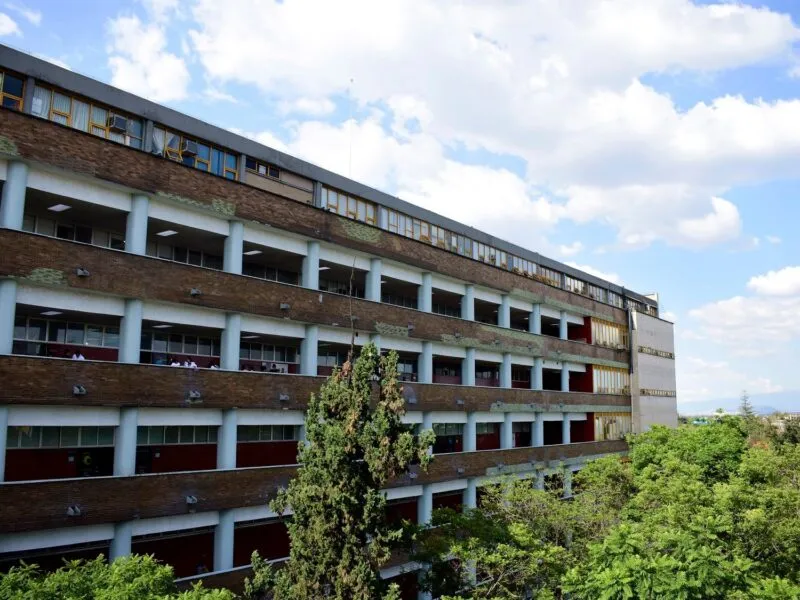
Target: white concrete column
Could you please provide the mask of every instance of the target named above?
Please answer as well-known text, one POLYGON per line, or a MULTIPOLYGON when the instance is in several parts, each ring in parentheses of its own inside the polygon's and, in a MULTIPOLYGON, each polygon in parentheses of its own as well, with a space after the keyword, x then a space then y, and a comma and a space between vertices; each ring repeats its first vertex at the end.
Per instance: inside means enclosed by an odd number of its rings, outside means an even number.
POLYGON ((571 442, 570 426, 569 413, 562 413, 562 444, 570 444, 571 442))
POLYGON ((477 413, 473 412, 469 412, 467 415, 467 420, 464 427, 463 442, 463 452, 472 452, 476 451, 477 441, 477 413))
POLYGON ((512 388, 512 366, 510 353, 504 353, 502 356, 502 361, 500 367, 500 379, 499 383, 501 388, 512 388))
POLYGON ((534 479, 534 487, 536 490, 543 491, 545 486, 544 487, 545 477, 543 471, 536 471, 536 475, 534 479))
POLYGON ((477 507, 477 482, 476 478, 469 478, 467 481, 467 486, 464 490, 462 499, 463 509, 473 509, 477 507))
POLYGON ((119 477, 126 476, 132 476, 136 474, 136 457, 138 422, 138 408, 134 407, 125 407, 120 409, 120 418, 114 441, 114 466, 113 475, 119 477))
POLYGON ((143 305, 142 300, 136 299, 125 299, 124 314, 120 321, 120 344, 118 356, 118 363, 136 364, 140 363, 143 305))
POLYGON ((223 269, 226 273, 242 274, 243 253, 244 249, 243 243, 244 223, 240 221, 229 221, 229 233, 224 242, 223 269))
POLYGON ((544 422, 542 418, 541 413, 536 415, 536 420, 531 424, 532 428, 532 447, 539 447, 543 446, 543 428, 544 422))
POLYGON ((467 320, 474 321, 474 286, 469 284, 465 286, 465 293, 462 298, 461 303, 461 318, 467 320))
POLYGON ((501 449, 509 449, 514 448, 513 426, 512 413, 506 412, 504 415, 504 420, 501 429, 501 449))
POLYGON ((307 241, 307 253, 302 262, 301 283, 303 287, 316 290, 319 290, 319 264, 320 246, 318 241, 307 241))
MULTIPOLYGON (((423 412, 423 417, 420 429, 422 431, 429 430, 433 431, 433 413, 429 412, 423 412)), ((428 453, 429 455, 433 454, 433 448, 432 446, 428 448, 428 453)))
POLYGON ((28 177, 28 165, 19 161, 8 161, 6 177, 0 197, 0 228, 5 228, 17 230, 22 229, 25 206, 25 200, 28 177))
POLYGON ((537 390, 543 390, 543 358, 538 357, 534 359, 534 365, 531 369, 531 379, 532 389, 537 390))
POLYGON ((569 383, 569 373, 568 364, 565 360, 563 363, 562 361, 561 376, 561 392, 570 392, 569 383))
POLYGON ((240 361, 241 315, 237 313, 227 313, 225 317, 225 326, 221 336, 221 347, 220 368, 226 370, 239 371, 240 361))
POLYGON ((5 406, 0 406, 0 482, 4 481, 4 475, 6 458, 7 436, 9 412, 9 408, 5 406))
POLYGON ((510 300, 508 294, 503 294, 501 297, 501 302, 498 308, 498 326, 506 328, 510 328, 510 300))
POLYGON ((370 261, 370 269, 366 275, 365 299, 377 302, 381 302, 382 296, 381 289, 382 267, 382 260, 378 258, 372 258, 370 261))
POLYGON ((462 385, 475 386, 475 348, 467 348, 465 357, 462 361, 462 385))
POLYGON ((237 412, 235 408, 231 408, 223 411, 222 416, 222 423, 219 428, 217 442, 217 469, 222 470, 236 469, 237 439, 237 412))
POLYGON ((318 343, 319 327, 316 325, 305 325, 305 336, 301 342, 300 355, 301 364, 300 367, 302 375, 309 375, 316 376, 318 363, 318 343))
POLYGON ((11 354, 13 349, 13 339, 17 294, 17 281, 10 279, 0 279, 0 354, 11 354))
POLYGON ((541 304, 534 304, 533 309, 529 316, 529 332, 539 335, 541 334, 541 304))
POLYGON ((382 348, 382 338, 380 334, 370 334, 370 342, 372 342, 376 347, 378 354, 380 355, 382 348))
POLYGON ((564 473, 563 478, 563 497, 568 498, 572 496, 572 490, 573 472, 568 468, 564 473))
POLYGON ((148 224, 149 202, 149 196, 141 194, 131 194, 131 209, 127 216, 126 225, 125 250, 128 252, 139 255, 146 255, 148 224))
POLYGON ((418 381, 421 383, 432 383, 433 373, 433 365, 432 342, 428 341, 424 341, 422 344, 422 351, 418 358, 418 381))
POLYGON ((131 554, 133 527, 133 521, 114 523, 114 536, 111 542, 109 556, 109 562, 112 562, 118 558, 127 556, 131 554))
POLYGON ((432 489, 430 484, 423 485, 422 493, 417 500, 417 517, 419 525, 425 525, 429 523, 431 519, 433 507, 432 489))
POLYGON ((560 339, 564 340, 568 340, 568 332, 567 315, 566 311, 560 311, 559 330, 559 335, 560 339))
POLYGON ((213 570, 218 571, 228 570, 233 568, 234 554, 234 532, 235 528, 234 513, 233 509, 219 511, 219 521, 215 528, 214 535, 214 547, 213 570))
POLYGON ((432 277, 431 273, 427 272, 422 274, 422 282, 418 289, 418 310, 425 312, 432 312, 432 277))

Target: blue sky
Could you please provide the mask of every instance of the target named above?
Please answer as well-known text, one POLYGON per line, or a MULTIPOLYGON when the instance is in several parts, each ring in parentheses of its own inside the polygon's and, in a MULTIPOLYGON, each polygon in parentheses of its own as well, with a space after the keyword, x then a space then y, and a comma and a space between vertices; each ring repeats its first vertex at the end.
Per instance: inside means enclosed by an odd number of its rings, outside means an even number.
POLYGON ((642 293, 659 291, 663 313, 676 322, 679 404, 689 410, 693 401, 773 391, 800 390, 800 370, 793 364, 800 348, 800 242, 795 234, 800 217, 800 6, 789 0, 748 4, 681 0, 470 1, 448 3, 420 0, 412 12, 404 1, 325 0, 173 0, 0 2, 0 41, 243 134, 558 259, 598 272, 642 293))

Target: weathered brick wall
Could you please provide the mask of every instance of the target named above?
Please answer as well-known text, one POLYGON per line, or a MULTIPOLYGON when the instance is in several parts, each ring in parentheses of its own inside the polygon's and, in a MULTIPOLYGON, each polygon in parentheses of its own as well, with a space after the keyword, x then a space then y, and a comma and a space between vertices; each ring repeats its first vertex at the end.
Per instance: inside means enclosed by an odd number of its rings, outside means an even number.
POLYGON ((0 275, 36 284, 103 293, 128 298, 175 303, 312 323, 349 330, 351 309, 357 329, 366 332, 444 342, 449 344, 531 356, 543 356, 557 360, 589 359, 588 362, 629 362, 627 352, 546 336, 542 336, 360 299, 283 284, 67 241, 3 229, 0 233, 0 253, 4 258, 0 266, 0 275), (78 265, 89 270, 90 277, 78 277, 75 272, 78 265), (200 289, 202 295, 193 297, 189 293, 192 288, 200 289), (289 310, 281 311, 280 303, 289 303, 289 310))
MULTIPOLYGON (((310 395, 319 389, 326 378, 281 374, 182 369, 151 365, 141 365, 17 356, 0 356, 0 403, 9 405, 132 406, 173 408, 186 406, 188 391, 197 390, 203 397, 194 406, 210 408, 251 408, 305 410, 310 395), (78 399, 72 395, 72 386, 82 384, 88 393, 78 399)), ((404 383, 412 390, 417 403, 408 405, 408 410, 473 411, 486 411, 508 405, 556 411, 573 406, 631 406, 627 396, 528 390, 411 383, 404 383)))
MULTIPOLYGON (((0 514, 0 533, 20 532, 184 514, 188 511, 185 496, 194 495, 199 501, 193 508, 198 512, 262 505, 269 501, 278 487, 285 486, 296 470, 292 466, 281 466, 222 471, 189 472, 125 477, 110 477, 12 483, 0 485, 0 500, 4 509, 0 514), (79 517, 66 516, 67 507, 74 504, 82 509, 79 517)), ((415 476, 406 475, 395 480, 392 487, 514 472, 516 464, 521 470, 529 470, 533 463, 559 461, 577 457, 624 451, 628 448, 624 441, 613 441, 438 455, 426 471, 415 476)))
POLYGON ((232 182, 219 177, 38 118, 8 110, 0 110, 0 152, 11 158, 18 157, 130 187, 157 196, 168 197, 180 203, 207 208, 221 216, 255 221, 412 265, 427 270, 506 292, 514 291, 519 296, 565 308, 572 307, 585 314, 627 324, 626 313, 620 309, 463 257, 426 244, 343 218, 302 203, 293 201, 239 182, 232 182))

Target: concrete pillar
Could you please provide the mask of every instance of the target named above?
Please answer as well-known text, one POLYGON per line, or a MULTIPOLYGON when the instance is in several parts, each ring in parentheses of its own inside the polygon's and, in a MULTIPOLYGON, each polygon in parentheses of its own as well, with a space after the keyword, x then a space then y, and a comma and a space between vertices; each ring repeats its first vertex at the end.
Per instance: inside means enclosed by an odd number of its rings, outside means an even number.
POLYGON ((119 424, 116 431, 114 449, 114 466, 113 475, 120 477, 132 476, 136 474, 136 457, 138 422, 138 408, 134 407, 125 407, 120 409, 120 417, 119 424))
POLYGON ((541 305, 537 304, 533 304, 533 309, 529 316, 529 332, 539 335, 541 335, 541 305))
POLYGON ((467 348, 465 357, 462 361, 462 385, 475 386, 475 348, 467 348))
POLYGON ((430 484, 423 485, 422 494, 418 497, 417 506, 417 519, 419 525, 425 525, 429 523, 431 519, 433 507, 432 489, 430 484))
POLYGON ((513 426, 512 413, 508 412, 504 414, 504 420, 501 427, 501 449, 509 449, 514 448, 513 426))
POLYGON ((131 194, 131 209, 127 216, 126 223, 125 251, 142 256, 146 254, 148 224, 149 202, 149 197, 142 194, 131 194))
POLYGON ((531 372, 531 381, 532 389, 537 390, 543 390, 543 358, 538 357, 534 359, 534 365, 531 372))
POLYGON ((382 348, 382 338, 380 334, 370 334, 370 342, 372 342, 376 347, 378 354, 380 355, 382 348))
POLYGON ((235 313, 227 313, 225 319, 225 328, 222 332, 221 341, 221 346, 220 369, 238 371, 240 363, 241 314, 235 313))
POLYGON ((535 476, 534 483, 534 487, 536 490, 543 491, 545 486, 544 485, 545 476, 543 471, 537 471, 535 476))
POLYGON ((382 265, 382 260, 378 258, 372 258, 370 261, 370 269, 366 276, 365 299, 380 303, 382 298, 381 289, 382 265))
POLYGON ((465 293, 461 301, 461 318, 467 320, 474 321, 474 285, 465 285, 465 293))
POLYGON ((544 422, 542 418, 541 413, 538 413, 536 419, 532 424, 532 447, 539 447, 543 446, 543 426, 544 422))
POLYGON ((502 356, 502 361, 500 367, 500 379, 499 383, 501 388, 512 388, 512 366, 510 353, 504 353, 502 356))
POLYGON ((563 497, 568 498, 572 496, 572 487, 573 473, 569 468, 564 472, 563 479, 563 497))
POLYGON ((569 381, 569 375, 568 362, 562 362, 561 375, 561 392, 570 392, 569 381))
POLYGON ((111 542, 109 556, 109 562, 112 562, 118 558, 127 556, 131 554, 133 526, 133 521, 118 522, 114 526, 114 535, 111 542))
POLYGON ((120 321, 120 344, 118 356, 119 363, 138 364, 140 360, 143 307, 143 302, 138 299, 125 299, 124 314, 120 321))
POLYGON ((422 351, 419 356, 418 361, 418 381, 421 383, 432 383, 433 373, 433 365, 432 342, 428 341, 424 341, 422 344, 422 351))
POLYGON ((506 328, 510 328, 510 300, 508 294, 503 294, 501 297, 501 302, 498 308, 498 326, 506 328))
POLYGON ((467 482, 467 487, 464 489, 462 503, 464 509, 473 509, 477 507, 477 482, 476 478, 469 478, 467 482))
POLYGON ((559 335, 560 339, 564 340, 568 340, 568 332, 567 315, 566 311, 560 311, 559 330, 559 335))
POLYGON ((569 413, 563 413, 562 418, 562 444, 570 444, 571 442, 570 426, 569 413))
MULTIPOLYGON (((422 423, 420 427, 421 431, 429 430, 433 430, 433 416, 431 412, 423 412, 423 418, 422 423)), ((433 448, 432 446, 428 448, 428 453, 429 455, 433 454, 433 448)))
POLYGON ((318 331, 319 329, 317 325, 305 325, 305 335, 302 341, 300 350, 301 356, 300 358, 301 362, 300 368, 303 375, 317 375, 318 349, 318 331))
POLYGON ((244 226, 243 222, 237 221, 229 221, 229 233, 224 242, 223 269, 226 273, 242 274, 243 250, 243 242, 244 226))
POLYGON ((9 409, 5 406, 0 406, 0 482, 4 481, 4 475, 6 458, 7 436, 9 409))
POLYGON ((467 420, 464 428, 463 443, 463 452, 472 452, 476 451, 477 441, 477 413, 473 412, 469 412, 467 415, 467 420))
POLYGON ((315 241, 307 241, 307 253, 302 262, 301 285, 306 288, 317 290, 319 289, 319 259, 320 249, 319 242, 315 241))
POLYGON ((222 423, 218 430, 217 447, 217 469, 224 470, 236 469, 237 437, 237 413, 235 408, 224 410, 222 414, 222 423))
POLYGON ((17 281, 9 279, 0 279, 0 354, 11 354, 13 347, 13 338, 17 293, 17 281))
POLYGON ((233 509, 219 511, 219 521, 215 528, 214 535, 214 547, 213 570, 218 571, 228 570, 233 568, 234 553, 234 529, 235 525, 233 509))
POLYGON ((432 312, 432 277, 431 273, 422 273, 422 282, 418 290, 418 310, 425 312, 432 312))
POLYGON ((5 228, 17 230, 22 230, 28 174, 28 165, 19 161, 8 161, 6 180, 3 185, 0 200, 0 228, 5 228))

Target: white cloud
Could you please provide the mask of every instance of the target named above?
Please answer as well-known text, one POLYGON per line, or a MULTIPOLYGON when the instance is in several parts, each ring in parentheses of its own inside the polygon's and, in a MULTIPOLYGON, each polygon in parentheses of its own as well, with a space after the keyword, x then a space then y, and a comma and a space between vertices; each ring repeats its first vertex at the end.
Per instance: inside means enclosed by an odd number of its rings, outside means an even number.
POLYGON ((327 98, 298 98, 292 101, 284 101, 279 104, 279 111, 283 114, 303 114, 308 116, 317 117, 328 115, 334 111, 336 107, 333 101, 327 98))
POLYGON ((11 17, 4 13, 0 13, 0 36, 7 36, 11 35, 22 36, 22 33, 18 25, 11 17))
POLYGON ((581 252, 584 247, 580 241, 576 241, 568 245, 562 245, 564 244, 558 246, 559 253, 563 256, 568 257, 573 256, 581 252))
MULTIPOLYGON (((603 223, 616 232, 619 245, 640 247, 661 239, 675 245, 698 246, 728 242, 741 235, 741 218, 735 205, 723 198, 730 186, 793 174, 800 145, 800 100, 768 102, 725 96, 682 110, 667 96, 642 83, 643 75, 654 73, 710 72, 788 58, 800 32, 787 15, 739 4, 698 5, 688 0, 637 0, 554 2, 543 0, 498 5, 488 0, 452 4, 423 0, 412 10, 401 0, 372 3, 365 0, 272 2, 198 0, 191 12, 195 22, 189 35, 199 60, 212 80, 254 84, 286 106, 342 96, 355 78, 351 93, 358 107, 379 106, 389 111, 387 123, 359 123, 355 134, 370 135, 383 160, 408 159, 409 149, 421 147, 436 158, 434 165, 367 165, 354 155, 353 177, 370 170, 378 184, 447 214, 470 219, 489 217, 496 234, 520 240, 527 228, 537 235, 561 220, 603 223), (522 159, 527 169, 525 179, 496 167, 485 172, 452 158, 443 150, 461 146, 522 159), (470 200, 475 196, 458 177, 463 175, 478 184, 493 212, 470 200)), ((306 150, 318 134, 322 149, 312 151, 318 160, 347 175, 349 166, 341 141, 331 148, 333 131, 313 124, 296 136, 306 150)))
POLYGON ((676 323, 678 318, 677 314, 671 311, 665 311, 661 310, 659 316, 663 319, 669 321, 673 323, 676 323))
POLYGON ((690 311, 689 315, 699 324, 700 332, 708 339, 725 346, 731 353, 740 355, 760 344, 773 346, 800 338, 800 295, 787 297, 771 296, 744 297, 739 296, 707 304, 690 311))
POLYGON ((773 235, 767 235, 765 238, 770 244, 777 245, 782 243, 782 239, 780 237, 773 235))
POLYGON ((789 296, 796 295, 800 296, 800 266, 791 266, 775 271, 769 271, 768 273, 751 278, 747 284, 747 288, 758 294, 774 296, 789 296))
POLYGON ((234 104, 238 104, 239 100, 230 94, 216 88, 209 86, 203 92, 203 96, 207 99, 214 102, 229 102, 234 104))
POLYGON ((173 15, 182 16, 182 2, 179 0, 141 0, 141 1, 148 13, 157 22, 163 22, 173 15))
POLYGON ((566 262, 567 265, 608 281, 619 285, 623 284, 618 274, 611 272, 605 272, 588 265, 583 265, 572 262, 566 262))
POLYGON ((108 31, 110 39, 108 64, 112 72, 111 84, 155 101, 173 101, 185 98, 190 80, 190 74, 183 59, 167 51, 167 43, 165 31, 160 25, 153 23, 143 23, 137 16, 122 16, 109 21, 108 31))
POLYGON ((676 362, 680 404, 690 403, 705 400, 737 398, 745 388, 749 394, 762 394, 783 391, 784 388, 767 377, 749 375, 736 366, 725 360, 710 360, 693 356, 686 356, 676 362))
POLYGON ((63 60, 39 53, 33 53, 36 57, 46 61, 54 64, 65 69, 72 70, 71 66, 63 60))
POLYGON ((23 5, 10 2, 5 3, 6 8, 15 12, 23 17, 30 23, 36 26, 40 25, 42 19, 42 15, 41 11, 29 8, 23 5))

